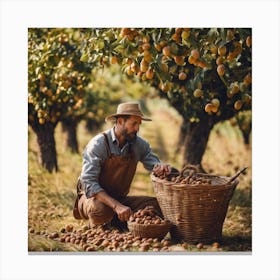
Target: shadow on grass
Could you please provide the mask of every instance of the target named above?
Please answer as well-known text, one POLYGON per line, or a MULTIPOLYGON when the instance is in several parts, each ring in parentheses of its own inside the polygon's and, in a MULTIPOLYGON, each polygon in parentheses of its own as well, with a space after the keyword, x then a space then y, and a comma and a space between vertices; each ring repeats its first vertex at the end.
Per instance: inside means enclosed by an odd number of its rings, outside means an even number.
POLYGON ((252 240, 251 236, 242 236, 236 235, 232 236, 224 235, 220 245, 222 245, 224 250, 227 251, 243 251, 241 252, 248 251, 252 251, 252 240))

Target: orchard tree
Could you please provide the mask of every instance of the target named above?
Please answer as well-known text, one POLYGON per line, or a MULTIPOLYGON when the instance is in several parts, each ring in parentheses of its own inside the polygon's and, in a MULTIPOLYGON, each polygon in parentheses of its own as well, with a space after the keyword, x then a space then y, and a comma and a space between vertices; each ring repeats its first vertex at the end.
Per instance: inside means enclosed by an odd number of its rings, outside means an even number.
POLYGON ((30 28, 28 34, 28 122, 36 134, 40 150, 39 160, 46 169, 51 172, 58 169, 57 158, 54 135, 54 131, 59 120, 66 135, 66 143, 72 152, 78 152, 77 129, 78 123, 82 120, 86 120, 88 126, 94 124, 97 129, 104 123, 105 116, 112 112, 115 108, 115 104, 119 103, 124 94, 124 87, 123 78, 117 70, 113 68, 112 69, 94 70, 90 64, 81 61, 81 49, 84 39, 82 29, 52 29, 30 28))
POLYGON ((141 81, 146 82, 158 90, 160 97, 164 98, 183 116, 182 132, 184 136, 184 159, 185 163, 200 165, 205 151, 211 129, 218 122, 229 119, 241 111, 251 109, 251 73, 252 69, 251 56, 251 48, 252 42, 251 29, 245 28, 104 28, 87 30, 84 34, 86 41, 81 60, 95 65, 104 66, 117 63, 122 66, 122 71, 129 77, 135 77, 141 81))
POLYGON ((54 130, 58 122, 62 120, 66 121, 67 117, 72 118, 75 114, 82 115, 79 111, 86 95, 85 87, 88 83, 91 70, 88 64, 80 61, 81 53, 81 33, 79 29, 64 29, 30 28, 28 31, 28 122, 36 134, 40 150, 40 160, 43 166, 50 172, 58 170, 55 142, 54 135, 54 130))
POLYGON ((78 123, 82 120, 86 120, 86 127, 91 133, 95 130, 100 129, 104 122, 106 116, 113 112, 115 105, 119 103, 124 96, 124 91, 123 89, 124 85, 119 71, 113 68, 101 69, 93 69, 88 77, 88 84, 84 88, 86 93, 80 102, 76 103, 72 110, 68 110, 64 117, 61 118, 62 128, 66 133, 66 137, 67 145, 73 153, 78 153, 77 128, 78 123))

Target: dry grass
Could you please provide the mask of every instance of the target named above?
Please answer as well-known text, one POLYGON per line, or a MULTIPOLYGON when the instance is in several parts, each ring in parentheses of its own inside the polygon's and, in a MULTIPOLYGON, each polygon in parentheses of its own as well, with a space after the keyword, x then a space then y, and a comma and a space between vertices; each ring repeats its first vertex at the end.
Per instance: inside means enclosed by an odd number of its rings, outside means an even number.
MULTIPOLYGON (((78 129, 78 135, 80 154, 72 154, 65 147, 64 136, 59 125, 57 128, 55 136, 57 144, 58 160, 60 171, 54 174, 50 174, 41 168, 37 161, 38 153, 38 147, 34 133, 29 128, 28 151, 29 156, 28 175, 28 227, 34 229, 35 233, 29 234, 28 247, 29 251, 80 251, 81 247, 68 243, 61 243, 47 238, 48 233, 59 230, 67 224, 71 223, 76 227, 82 227, 86 222, 73 219, 72 209, 75 198, 75 184, 80 172, 82 161, 81 154, 84 147, 93 135, 89 134, 81 123, 78 129)), ((203 159, 203 165, 207 171, 221 175, 231 175, 244 166, 248 166, 248 172, 246 176, 242 176, 230 204, 223 231, 224 241, 219 251, 251 251, 251 195, 252 191, 251 172, 251 148, 244 145, 239 131, 226 122, 216 126, 211 133, 207 149, 203 159)), ((177 168, 181 168, 182 158, 182 153, 175 154, 177 146, 178 136, 181 119, 175 111, 170 109, 165 102, 152 101, 147 104, 154 122, 143 122, 141 129, 141 135, 149 141, 154 151, 162 161, 168 162, 177 168)), ((139 163, 137 173, 132 183, 131 194, 136 195, 154 195, 153 188, 147 171, 139 163)), ((196 251, 195 247, 189 245, 187 251, 196 251)), ((206 246, 203 251, 211 251, 211 248, 206 246)))

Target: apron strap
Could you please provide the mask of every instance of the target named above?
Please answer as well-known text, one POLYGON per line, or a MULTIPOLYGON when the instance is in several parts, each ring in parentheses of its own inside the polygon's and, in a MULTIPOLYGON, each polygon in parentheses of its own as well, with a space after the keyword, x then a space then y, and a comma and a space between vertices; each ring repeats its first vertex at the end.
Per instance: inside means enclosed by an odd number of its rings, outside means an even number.
POLYGON ((105 138, 106 148, 108 156, 109 158, 111 155, 110 146, 109 145, 109 141, 107 136, 105 132, 103 133, 101 134, 103 134, 105 138))

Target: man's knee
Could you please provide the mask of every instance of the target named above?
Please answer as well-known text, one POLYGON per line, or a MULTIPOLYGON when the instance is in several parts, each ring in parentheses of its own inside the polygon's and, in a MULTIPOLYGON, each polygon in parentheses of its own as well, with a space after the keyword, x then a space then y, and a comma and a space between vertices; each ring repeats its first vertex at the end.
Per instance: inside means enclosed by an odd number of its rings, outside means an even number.
POLYGON ((97 225, 107 223, 111 221, 115 213, 114 212, 112 209, 103 203, 98 201, 99 200, 93 200, 93 202, 90 206, 88 212, 88 217, 90 221, 90 225, 97 225))

